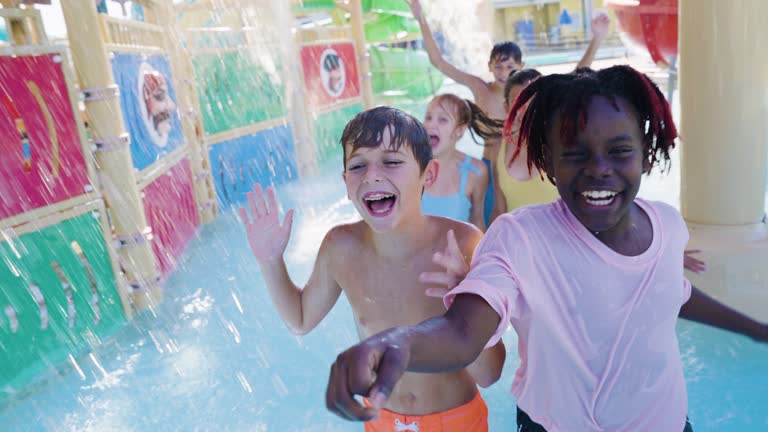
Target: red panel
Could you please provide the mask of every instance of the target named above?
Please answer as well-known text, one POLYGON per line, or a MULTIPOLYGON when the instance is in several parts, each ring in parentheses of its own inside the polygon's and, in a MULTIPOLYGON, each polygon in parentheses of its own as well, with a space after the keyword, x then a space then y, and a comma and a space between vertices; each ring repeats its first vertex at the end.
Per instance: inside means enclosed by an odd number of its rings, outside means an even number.
POLYGON ((162 274, 167 274, 175 268, 176 260, 181 254, 189 241, 194 236, 199 223, 199 219, 195 200, 189 163, 187 159, 182 159, 179 163, 155 180, 144 189, 144 206, 148 222, 152 229, 154 237, 152 244, 154 252, 162 274))
POLYGON ((77 126, 65 80, 59 54, 31 56, 0 56, 0 220, 83 194, 85 185, 89 184, 77 126))
POLYGON ((354 45, 350 43, 340 43, 304 46, 301 50, 301 56, 304 75, 305 88, 311 105, 319 107, 335 103, 340 100, 352 98, 360 96, 360 89, 354 45))

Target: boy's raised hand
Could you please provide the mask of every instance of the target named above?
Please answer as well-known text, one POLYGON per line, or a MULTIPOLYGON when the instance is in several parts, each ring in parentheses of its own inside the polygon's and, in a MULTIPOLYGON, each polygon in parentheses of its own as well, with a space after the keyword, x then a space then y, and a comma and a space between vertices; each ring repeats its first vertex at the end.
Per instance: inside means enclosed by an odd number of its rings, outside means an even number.
POLYGON ((610 24, 610 20, 608 16, 601 13, 594 17, 591 22, 591 27, 594 38, 603 39, 607 36, 610 24))
POLYGON ((414 17, 417 21, 421 21, 423 18, 423 11, 419 0, 405 0, 405 1, 409 6, 411 10, 414 17))
POLYGON ((433 262, 438 265, 444 268, 445 272, 424 272, 420 274, 419 279, 422 282, 441 286, 441 288, 430 288, 425 291, 425 294, 430 297, 442 297, 461 282, 467 274, 469 269, 452 229, 447 232, 447 244, 444 252, 436 252, 433 257, 433 262))
POLYGON ((293 210, 289 210, 286 214, 282 226, 279 220, 279 208, 274 187, 267 187, 267 199, 265 200, 261 185, 256 184, 253 191, 247 194, 252 219, 248 217, 248 213, 244 207, 239 208, 242 221, 246 228, 247 238, 254 255, 259 263, 268 263, 281 257, 286 248, 290 235, 293 217, 293 210))

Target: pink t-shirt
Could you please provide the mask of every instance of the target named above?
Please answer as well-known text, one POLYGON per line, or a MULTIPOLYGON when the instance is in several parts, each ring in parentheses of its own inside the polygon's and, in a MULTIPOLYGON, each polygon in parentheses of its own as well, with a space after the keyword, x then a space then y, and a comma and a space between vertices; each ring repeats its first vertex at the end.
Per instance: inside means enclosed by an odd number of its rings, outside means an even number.
POLYGON ((573 215, 561 199, 552 203, 522 208, 497 218, 474 253, 470 273, 445 299, 448 306, 457 294, 470 293, 483 297, 503 319, 488 346, 494 345, 511 323, 518 335, 518 349, 521 361, 511 388, 520 408, 550 432, 597 431, 682 431, 686 422, 687 396, 675 327, 680 308, 690 296, 691 288, 683 273, 683 254, 689 235, 684 220, 674 208, 665 204, 637 199, 636 203, 648 214, 653 227, 653 240, 647 251, 634 257, 620 255, 595 238, 573 215))

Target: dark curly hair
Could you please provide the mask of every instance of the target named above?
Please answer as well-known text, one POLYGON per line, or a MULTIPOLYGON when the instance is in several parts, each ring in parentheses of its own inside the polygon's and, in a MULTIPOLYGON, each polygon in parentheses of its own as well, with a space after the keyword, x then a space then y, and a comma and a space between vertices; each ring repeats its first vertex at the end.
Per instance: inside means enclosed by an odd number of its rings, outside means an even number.
POLYGON ((582 67, 569 74, 555 74, 542 77, 528 84, 517 98, 509 113, 504 126, 504 137, 508 140, 513 139, 512 129, 516 116, 522 115, 516 150, 512 157, 513 161, 518 156, 522 145, 527 145, 529 171, 534 166, 544 173, 551 166, 552 154, 546 138, 554 116, 559 115, 562 121, 560 133, 562 137, 574 137, 589 121, 587 112, 592 98, 596 96, 606 97, 618 111, 617 98, 622 98, 635 108, 638 115, 638 125, 642 133, 646 159, 651 167, 664 162, 663 170, 668 169, 671 151, 678 135, 669 105, 660 89, 645 75, 628 66, 615 66, 597 71, 582 67))

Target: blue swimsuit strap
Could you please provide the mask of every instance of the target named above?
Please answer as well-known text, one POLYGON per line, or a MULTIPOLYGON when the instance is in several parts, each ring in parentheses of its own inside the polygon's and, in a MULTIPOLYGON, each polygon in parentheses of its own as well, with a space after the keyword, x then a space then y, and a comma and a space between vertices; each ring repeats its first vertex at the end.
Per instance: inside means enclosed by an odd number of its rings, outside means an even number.
POLYGON ((470 171, 474 172, 476 174, 480 176, 481 170, 476 167, 472 164, 472 157, 469 155, 467 155, 464 161, 459 164, 460 170, 460 188, 459 192, 461 195, 465 195, 465 192, 468 175, 470 171))

